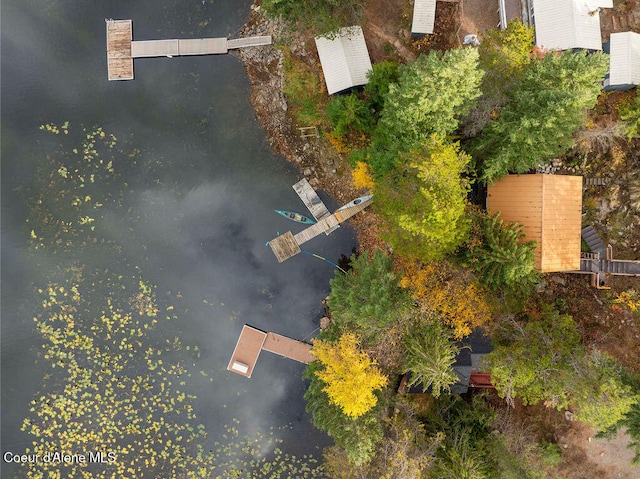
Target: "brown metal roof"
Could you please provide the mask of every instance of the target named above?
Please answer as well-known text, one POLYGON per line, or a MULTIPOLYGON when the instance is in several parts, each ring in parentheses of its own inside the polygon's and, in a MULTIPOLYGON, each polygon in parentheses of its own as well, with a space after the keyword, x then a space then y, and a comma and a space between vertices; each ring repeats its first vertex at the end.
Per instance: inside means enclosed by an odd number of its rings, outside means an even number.
POLYGON ((536 266, 542 273, 549 272, 571 271, 580 269, 582 194, 582 177, 578 176, 536 174, 508 175, 488 187, 487 210, 492 213, 500 212, 501 219, 507 222, 516 222, 523 225, 527 241, 532 240, 537 241, 536 256, 536 266))

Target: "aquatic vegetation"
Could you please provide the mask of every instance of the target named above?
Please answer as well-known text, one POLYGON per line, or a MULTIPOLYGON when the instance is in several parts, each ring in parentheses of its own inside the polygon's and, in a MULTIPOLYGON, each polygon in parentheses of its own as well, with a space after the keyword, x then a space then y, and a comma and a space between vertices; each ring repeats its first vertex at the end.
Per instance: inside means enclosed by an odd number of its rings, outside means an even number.
MULTIPOLYGON (((65 140, 53 154, 47 156, 40 166, 31 205, 29 242, 33 250, 44 250, 48 256, 66 255, 70 260, 42 264, 42 276, 49 279, 47 285, 34 285, 34 326, 42 338, 41 359, 50 366, 21 429, 32 436, 32 444, 24 453, 41 458, 38 462, 23 464, 25 478, 133 478, 156 477, 215 478, 322 478, 321 469, 312 457, 299 458, 281 451, 274 436, 241 437, 236 423, 215 443, 209 439, 194 410, 195 396, 190 391, 195 376, 213 382, 210 368, 187 368, 185 362, 200 356, 198 345, 182 345, 182 340, 165 325, 179 317, 173 305, 158 301, 155 287, 145 276, 138 260, 125 257, 113 230, 106 234, 97 226, 102 205, 117 207, 128 186, 115 171, 120 162, 136 154, 116 148, 116 138, 99 128, 74 130, 66 123, 59 127, 51 124, 41 128, 65 140), (80 258, 92 258, 104 257, 94 264, 81 264, 80 258), (49 455, 55 452, 70 455, 73 461, 49 455)), ((129 209, 122 214, 131 221, 136 221, 136 211, 129 209)))
POLYGON ((73 128, 66 122, 60 126, 53 124, 42 125, 40 129, 56 135, 64 134, 63 141, 54 152, 47 155, 44 161, 40 162, 34 186, 27 200, 31 209, 31 217, 28 221, 32 224, 30 239, 31 245, 36 249, 46 248, 53 253, 72 253, 76 247, 84 247, 91 243, 103 243, 107 241, 104 237, 98 238, 95 221, 105 204, 118 204, 123 190, 114 184, 118 177, 114 165, 126 158, 126 154, 118 148, 115 135, 106 133, 101 127, 87 128, 73 128))
MULTIPOLYGON (((52 372, 45 391, 31 402, 32 415, 23 422, 23 430, 35 435, 34 448, 28 452, 42 456, 51 451, 64 451, 70 454, 86 454, 100 451, 112 459, 104 462, 62 464, 54 462, 29 465, 29 477, 42 477, 45 472, 64 472, 65 477, 77 477, 90 472, 91 477, 154 477, 159 472, 170 473, 171 477, 188 472, 191 477, 208 477, 213 467, 213 456, 204 453, 203 446, 205 438, 204 426, 197 424, 191 403, 193 396, 177 388, 179 378, 187 372, 184 365, 163 360, 164 354, 181 347, 178 338, 153 344, 148 333, 158 323, 154 291, 141 280, 140 289, 130 300, 146 305, 144 310, 123 306, 119 291, 109 293, 101 299, 87 290, 81 273, 77 272, 66 283, 52 284, 41 290, 42 312, 35 319, 37 329, 46 341, 43 347, 43 357, 62 372, 52 372)), ((103 278, 93 282, 104 295, 102 286, 118 282, 117 278, 103 278)))

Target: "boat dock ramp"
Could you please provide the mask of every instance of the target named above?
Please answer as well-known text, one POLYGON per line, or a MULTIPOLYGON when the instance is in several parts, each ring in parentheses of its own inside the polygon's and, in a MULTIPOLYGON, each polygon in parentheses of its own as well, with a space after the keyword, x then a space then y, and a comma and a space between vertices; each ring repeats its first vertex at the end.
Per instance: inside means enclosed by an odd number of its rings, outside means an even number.
POLYGON ((311 350, 311 344, 290 338, 271 332, 265 332, 248 325, 244 325, 227 368, 228 370, 246 377, 250 378, 258 359, 260 352, 263 350, 306 364, 308 364, 314 360, 311 350))
POLYGON ((107 19, 106 24, 106 33, 108 80, 134 80, 134 73, 133 58, 140 58, 185 56, 196 55, 226 54, 232 49, 273 44, 271 36, 259 36, 236 39, 218 38, 176 39, 133 41, 132 36, 132 20, 119 20, 107 19))

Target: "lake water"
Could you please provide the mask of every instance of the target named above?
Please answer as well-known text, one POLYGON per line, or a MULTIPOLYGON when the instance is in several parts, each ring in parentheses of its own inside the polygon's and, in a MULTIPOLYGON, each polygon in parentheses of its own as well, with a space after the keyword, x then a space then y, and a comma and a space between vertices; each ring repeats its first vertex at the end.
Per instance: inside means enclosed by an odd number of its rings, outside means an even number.
MULTIPOLYGON (((122 208, 134 208, 141 218, 134 226, 122 224, 123 211, 107 209, 96 221, 121 244, 123 255, 135 259, 147 280, 157 286, 158 297, 170 297, 176 304, 176 319, 168 334, 178 333, 184 344, 200 348, 201 356, 189 369, 206 372, 208 381, 190 381, 188 393, 198 395, 194 410, 208 432, 210 442, 217 440, 222 425, 238 419, 242 433, 275 431, 287 452, 319 455, 328 438, 314 430, 304 408, 303 365, 263 352, 251 380, 225 371, 243 323, 300 339, 314 336, 333 269, 328 263, 303 254, 279 265, 265 242, 281 232, 303 228, 273 213, 274 208, 306 212, 291 186, 301 177, 297 170, 271 151, 248 100, 249 83, 242 64, 233 56, 219 56, 143 59, 135 61, 135 81, 107 82, 104 18, 133 19, 134 39, 185 38, 235 36, 249 14, 251 2, 244 0, 167 1, 5 0, 2 5, 2 276, 1 319, 2 451, 23 451, 32 440, 19 430, 35 392, 47 390, 42 378, 46 367, 36 359, 41 340, 34 330, 31 287, 46 285, 49 270, 56 267, 57 258, 40 257, 36 262, 26 246, 31 225, 24 223, 29 212, 19 189, 31 186, 36 170, 54 141, 39 130, 39 124, 70 122, 72 126, 98 125, 140 151, 137 165, 121 166, 129 188, 122 208)), ((330 236, 315 239, 305 248, 337 262, 342 254, 349 255, 355 244, 354 231, 344 226, 330 236)), ((12 477, 15 470, 3 463, 2 477, 12 477)), ((81 263, 93 261, 78 250, 76 260, 81 263)), ((320 192, 330 209, 338 205, 320 192)))

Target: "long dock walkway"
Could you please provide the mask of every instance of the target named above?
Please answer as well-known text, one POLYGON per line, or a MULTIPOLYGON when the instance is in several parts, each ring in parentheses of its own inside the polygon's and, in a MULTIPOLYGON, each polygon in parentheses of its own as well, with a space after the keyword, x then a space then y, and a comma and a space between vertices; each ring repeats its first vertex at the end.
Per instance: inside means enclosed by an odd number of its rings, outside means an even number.
POLYGON ((303 363, 308 364, 314 360, 311 350, 312 346, 308 343, 290 338, 271 332, 265 332, 248 325, 244 325, 226 370, 228 370, 241 375, 250 378, 257 362, 259 355, 262 350, 277 354, 283 357, 303 363))
POLYGON ((301 341, 289 338, 275 333, 269 332, 262 347, 263 350, 306 364, 308 364, 315 359, 311 352, 312 345, 301 341))
POLYGON ((132 41, 132 20, 116 20, 108 19, 106 23, 106 29, 108 80, 132 80, 134 76, 133 58, 165 57, 220 54, 227 54, 229 49, 269 45, 273 42, 271 36, 259 36, 236 39, 227 39, 226 37, 214 38, 186 39, 173 39, 132 41))

